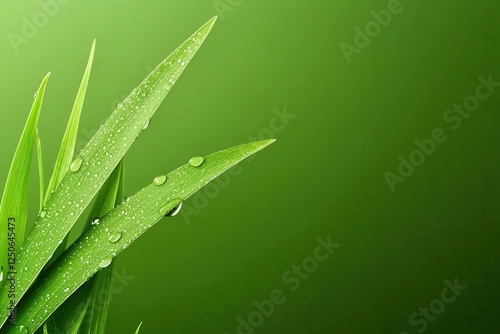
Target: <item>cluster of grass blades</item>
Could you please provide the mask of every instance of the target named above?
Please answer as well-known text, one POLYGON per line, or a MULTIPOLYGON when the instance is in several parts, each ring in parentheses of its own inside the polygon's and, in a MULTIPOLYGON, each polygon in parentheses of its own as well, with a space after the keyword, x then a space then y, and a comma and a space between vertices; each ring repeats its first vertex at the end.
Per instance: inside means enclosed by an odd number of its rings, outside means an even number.
POLYGON ((202 157, 194 157, 185 165, 168 174, 155 177, 152 183, 134 195, 123 199, 124 168, 122 159, 136 138, 148 125, 152 116, 208 35, 215 21, 215 17, 204 25, 170 55, 124 100, 77 156, 74 151, 80 117, 90 76, 95 47, 94 42, 86 70, 77 95, 52 176, 45 191, 41 143, 38 133, 38 121, 50 72, 43 80, 39 88, 11 165, 1 203, 0 212, 0 333, 104 333, 109 305, 95 307, 100 297, 109 293, 114 258, 140 236, 165 216, 174 216, 186 199, 216 177, 242 160, 271 144, 273 140, 249 143, 202 157), (29 173, 35 147, 38 153, 40 188, 40 210, 33 228, 27 234, 29 173), (68 245, 66 236, 93 199, 94 202, 84 230, 75 243, 68 245))

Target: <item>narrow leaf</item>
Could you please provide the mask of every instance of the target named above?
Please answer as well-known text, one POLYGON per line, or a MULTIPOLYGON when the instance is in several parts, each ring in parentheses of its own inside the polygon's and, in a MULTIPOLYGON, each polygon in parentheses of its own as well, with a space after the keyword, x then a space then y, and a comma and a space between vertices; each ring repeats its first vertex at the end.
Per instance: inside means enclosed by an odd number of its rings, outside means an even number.
MULTIPOLYGON (((30 330, 35 330, 44 323, 48 316, 88 279, 101 269, 110 265, 114 257, 129 246, 136 239, 167 215, 171 215, 189 197, 213 179, 240 161, 271 144, 274 140, 267 140, 243 145, 215 153, 204 158, 192 159, 189 163, 166 175, 156 178, 152 184, 146 187, 128 199, 100 220, 100 224, 94 226, 77 240, 58 260, 50 269, 45 278, 38 281, 31 293, 22 301, 19 308, 18 325, 23 326, 29 326, 30 330)), ((11 333, 15 330, 9 327, 6 333, 11 333)))
MULTIPOLYGON (((46 87, 50 74, 49 72, 44 78, 38 90, 27 121, 15 153, 6 182, 4 191, 0 207, 0 286, 4 287, 8 284, 4 284, 8 272, 14 272, 17 267, 8 268, 8 257, 13 258, 23 243, 25 234, 28 210, 28 197, 29 181, 33 152, 36 141, 36 133, 46 87), (9 241, 14 252, 9 251, 9 241)), ((0 293, 0 298, 4 295, 0 293)))
POLYGON ((142 322, 141 322, 138 327, 135 333, 135 334, 139 334, 140 333, 141 325, 142 327, 142 322))
POLYGON ((96 41, 94 40, 91 50, 86 69, 79 88, 77 94, 66 130, 62 140, 61 146, 56 161, 53 173, 48 186, 47 193, 47 197, 57 188, 64 176, 68 171, 71 163, 74 157, 74 153, 80 120, 90 76, 94 57, 96 41))
POLYGON ((43 159, 42 146, 38 129, 38 127, 36 131, 37 143, 37 156, 38 160, 39 176, 39 185, 40 207, 40 211, 42 210, 44 202, 44 189, 45 185, 44 176, 43 159))
MULTIPOLYGON (((210 31, 215 21, 214 17, 202 27, 159 65, 131 95, 120 104, 116 110, 97 132, 80 154, 70 165, 70 172, 66 174, 55 192, 48 198, 44 211, 44 216, 40 215, 26 241, 25 250, 18 255, 18 267, 27 269, 17 277, 17 301, 19 301, 33 283, 58 246, 62 241, 105 181, 141 132, 203 42, 210 31), (44 240, 42 245, 39 240, 44 240)), ((0 324, 6 321, 8 314, 8 305, 7 290, 4 284, 0 289, 0 324)))

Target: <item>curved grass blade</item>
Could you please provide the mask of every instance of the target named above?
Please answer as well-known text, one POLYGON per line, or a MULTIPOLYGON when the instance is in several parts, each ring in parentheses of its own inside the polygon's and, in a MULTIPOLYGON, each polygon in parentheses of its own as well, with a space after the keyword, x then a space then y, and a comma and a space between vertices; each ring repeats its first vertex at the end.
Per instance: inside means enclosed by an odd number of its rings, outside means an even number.
MULTIPOLYGON (((98 305, 103 307, 96 307, 98 302, 97 297, 102 297, 108 292, 113 270, 109 267, 101 271, 90 280, 83 285, 69 298, 64 303, 50 318, 47 323, 51 333, 78 333, 83 334, 88 332, 94 334, 104 333, 104 327, 107 316, 108 305, 98 305), (97 330, 90 332, 90 328, 97 330)), ((109 178, 98 193, 93 207, 90 213, 83 231, 89 230, 96 217, 101 217, 113 210, 118 203, 122 201, 123 197, 124 169, 122 161, 115 169, 109 178)), ((102 299, 100 298, 99 302, 107 300, 107 298, 102 299)))
POLYGON ((16 150, 6 182, 4 191, 0 207, 0 286, 7 286, 4 283, 8 272, 13 272, 16 268, 8 268, 8 253, 17 253, 23 243, 25 234, 28 210, 28 195, 29 179, 33 153, 37 137, 37 128, 46 88, 50 73, 48 73, 42 81, 37 93, 28 118, 16 150), (14 252, 9 251, 9 241, 12 241, 12 245, 15 250, 14 252), (7 240, 13 236, 16 240, 7 240), (9 236, 9 227, 11 233, 9 236))
POLYGON ((40 206, 39 210, 41 211, 43 207, 44 203, 44 189, 45 185, 44 174, 43 161, 43 157, 42 146, 38 128, 37 129, 36 131, 37 149, 38 167, 39 171, 39 190, 40 202, 40 206))
MULTIPOLYGON (((192 159, 188 164, 181 167, 165 176, 156 178, 152 184, 144 188, 101 219, 99 225, 94 226, 77 240, 57 261, 49 270, 46 277, 38 281, 35 286, 20 304, 18 312, 18 326, 24 326, 33 331, 43 324, 49 315, 55 310, 75 291, 88 279, 100 270, 109 266, 114 258, 140 236, 167 215, 171 215, 189 197, 213 179, 242 160, 271 144, 275 140, 268 140, 247 144, 221 151, 200 159, 192 159)), ((15 329, 11 326, 5 333, 14 333, 15 329)))
MULTIPOLYGON (((51 179, 50 179, 47 191, 47 198, 45 198, 44 205, 47 199, 58 186, 64 176, 68 171, 74 155, 80 120, 91 72, 95 51, 96 41, 94 38, 90 54, 84 74, 78 90, 77 94, 68 123, 65 133, 62 140, 61 145, 51 179)), ((52 256, 51 260, 47 264, 48 267, 67 247, 69 233, 64 239, 52 256)))
MULTIPOLYGON (((55 192, 49 197, 43 210, 44 214, 39 216, 31 232, 26 241, 25 250, 18 255, 18 266, 25 269, 22 275, 17 275, 16 297, 18 302, 33 283, 47 262, 105 181, 141 132, 201 45, 207 36, 215 22, 215 17, 203 26, 169 56, 119 105, 117 109, 101 127, 80 154, 70 165, 70 172, 66 174, 55 192), (39 241, 44 240, 43 246, 39 241)), ((7 290, 4 284, 0 289, 0 325, 5 322, 9 313, 7 309, 8 305, 7 290)))
POLYGON ((142 327, 142 322, 141 322, 138 327, 135 333, 135 334, 139 334, 140 333, 141 325, 142 327))
POLYGON ((74 153, 78 132, 79 124, 89 81, 94 57, 96 42, 94 39, 92 46, 86 69, 78 90, 77 94, 66 130, 62 140, 61 146, 56 161, 52 176, 49 182, 44 203, 47 199, 60 183, 67 172, 74 157, 74 153))

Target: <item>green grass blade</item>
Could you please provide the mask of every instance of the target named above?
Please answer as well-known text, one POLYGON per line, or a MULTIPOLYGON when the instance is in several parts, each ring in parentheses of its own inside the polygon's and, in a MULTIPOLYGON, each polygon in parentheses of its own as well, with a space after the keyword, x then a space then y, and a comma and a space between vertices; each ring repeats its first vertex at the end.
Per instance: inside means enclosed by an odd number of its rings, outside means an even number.
POLYGON ((47 196, 48 198, 58 186, 67 172, 74 157, 74 153, 80 120, 85 98, 92 67, 94 57, 96 41, 94 40, 91 50, 86 69, 79 88, 77 94, 70 117, 61 145, 55 165, 54 170, 47 189, 47 196))
MULTIPOLYGON (((100 283, 105 282, 104 278, 103 270, 82 286, 51 316, 48 322, 49 328, 53 333, 88 333, 85 329, 90 327, 100 315, 96 306, 97 297, 101 290, 97 289, 100 283)), ((123 162, 121 162, 106 182, 98 194, 96 200, 87 220, 87 224, 84 228, 84 232, 88 230, 95 218, 103 216, 112 210, 123 199, 123 191, 124 173, 123 162)), ((110 271, 108 276, 110 283, 112 271, 110 271)), ((103 310, 106 316, 108 310, 103 310)), ((96 334, 101 333, 96 331, 91 333, 96 334)), ((99 324, 104 328, 103 324, 99 324)))
POLYGON ((3 278, 7 278, 7 272, 10 271, 7 264, 8 250, 9 223, 15 224, 15 230, 10 231, 15 233, 15 244, 16 252, 18 252, 24 240, 28 210, 28 195, 29 179, 33 152, 36 141, 38 122, 43 102, 46 86, 51 73, 49 73, 44 78, 38 90, 28 118, 15 153, 6 182, 4 191, 0 207, 0 286, 5 286, 3 278))
MULTIPOLYGON (((209 21, 161 63, 128 98, 121 103, 116 110, 97 132, 80 154, 70 165, 70 172, 65 175, 56 191, 52 193, 26 241, 24 251, 18 255, 18 266, 25 269, 22 275, 18 275, 16 284, 17 300, 21 299, 40 273, 44 266, 98 191, 146 125, 194 55, 205 40, 215 22, 215 17, 209 21), (44 240, 42 246, 39 240, 44 240)), ((8 315, 7 309, 8 305, 7 290, 4 284, 0 289, 0 323, 4 322, 8 315)))
POLYGON ((37 143, 37 156, 38 160, 39 176, 39 185, 40 207, 40 211, 42 210, 44 203, 44 189, 45 185, 44 176, 43 159, 42 146, 38 129, 38 127, 36 131, 37 143))
MULTIPOLYGON (((20 304, 18 312, 18 325, 27 326, 32 331, 41 326, 50 314, 55 310, 75 291, 88 279, 100 270, 110 265, 115 256, 125 249, 135 240, 155 224, 178 207, 190 196, 216 177, 242 160, 271 144, 274 140, 267 140, 243 145, 215 153, 202 159, 191 159, 189 163, 164 176, 155 178, 154 182, 129 198, 108 214, 100 219, 100 224, 94 226, 77 240, 58 260, 50 269, 45 278, 37 282, 32 292, 20 304)), ((9 327, 6 333, 13 333, 15 329, 9 327)))
POLYGON ((141 322, 138 327, 135 333, 135 334, 139 334, 140 333, 141 325, 142 327, 142 322, 141 322))

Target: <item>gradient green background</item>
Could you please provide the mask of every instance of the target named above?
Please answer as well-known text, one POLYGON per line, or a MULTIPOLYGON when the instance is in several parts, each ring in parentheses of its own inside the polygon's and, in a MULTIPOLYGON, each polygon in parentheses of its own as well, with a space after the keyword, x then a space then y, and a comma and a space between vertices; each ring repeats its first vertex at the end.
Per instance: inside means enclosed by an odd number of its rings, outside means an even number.
MULTIPOLYGON (((229 185, 187 224, 183 216, 162 221, 117 258, 116 267, 135 277, 120 294, 113 296, 109 320, 109 333, 132 333, 139 322, 144 321, 142 333, 236 333, 238 316, 246 318, 255 309, 252 302, 267 299, 273 289, 282 289, 288 298, 254 333, 418 333, 407 317, 440 296, 444 279, 457 280, 469 287, 430 324, 424 333, 498 333, 500 329, 499 206, 499 121, 500 89, 454 131, 441 119, 446 109, 474 93, 478 76, 491 74, 500 82, 500 5, 497 0, 465 1, 400 1, 404 9, 348 64, 339 47, 340 42, 353 43, 354 28, 372 21, 370 11, 387 8, 387 1, 275 1, 255 0, 243 2, 223 14, 201 50, 126 158, 128 194, 132 194, 160 174, 170 171, 192 157, 239 144, 268 127, 276 108, 297 116, 281 131, 274 134, 278 141, 244 166, 242 174, 231 178, 229 185), (393 193, 384 180, 384 172, 397 170, 399 154, 407 157, 415 148, 414 140, 427 138, 436 127, 442 127, 450 137, 393 193), (284 272, 313 254, 317 237, 328 237, 342 246, 293 292, 280 278, 284 272)), ((31 19, 40 9, 37 1, 1 1, 0 6, 0 104, 1 108, 0 171, 2 185, 35 91, 45 73, 52 71, 40 126, 47 172, 51 169, 94 36, 99 41, 79 138, 84 142, 112 111, 112 105, 131 91, 153 67, 215 13, 213 0, 130 1, 72 0, 15 53, 6 34, 21 32, 24 17, 31 19)), ((32 216, 36 215, 36 182, 32 182, 32 216)))

